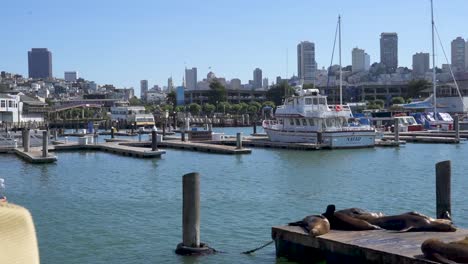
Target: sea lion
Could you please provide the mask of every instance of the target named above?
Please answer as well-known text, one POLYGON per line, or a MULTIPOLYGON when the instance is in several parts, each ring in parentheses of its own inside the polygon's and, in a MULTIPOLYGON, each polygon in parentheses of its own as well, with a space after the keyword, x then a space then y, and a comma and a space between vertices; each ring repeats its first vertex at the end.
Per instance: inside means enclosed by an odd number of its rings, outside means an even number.
POLYGON ((390 216, 386 216, 374 219, 369 219, 369 223, 380 227, 387 230, 391 230, 403 232, 412 231, 416 232, 419 231, 429 231, 448 232, 452 232, 456 231, 456 227, 453 225, 452 221, 445 219, 434 219, 422 214, 415 212, 410 212, 402 214, 390 216))
POLYGON ((346 211, 344 212, 335 211, 335 205, 328 205, 325 213, 321 214, 326 217, 330 223, 331 230, 344 230, 351 231, 372 230, 381 229, 381 228, 366 221, 361 219, 359 219, 349 215, 349 212, 346 211))
POLYGON ((310 236, 314 237, 322 235, 328 233, 330 230, 330 224, 326 217, 325 217, 321 215, 309 215, 311 216, 306 216, 303 220, 296 222, 287 224, 293 226, 299 226, 303 228, 310 236))
POLYGON ((429 259, 448 264, 459 263, 468 263, 468 236, 462 240, 448 243, 445 243, 437 239, 429 239, 424 241, 421 246, 421 249, 425 257, 429 259))
POLYGON ((364 209, 358 208, 347 208, 349 209, 344 209, 336 211, 336 213, 342 213, 350 216, 354 218, 360 219, 366 221, 372 220, 378 218, 382 217, 385 215, 381 212, 370 212, 364 209))

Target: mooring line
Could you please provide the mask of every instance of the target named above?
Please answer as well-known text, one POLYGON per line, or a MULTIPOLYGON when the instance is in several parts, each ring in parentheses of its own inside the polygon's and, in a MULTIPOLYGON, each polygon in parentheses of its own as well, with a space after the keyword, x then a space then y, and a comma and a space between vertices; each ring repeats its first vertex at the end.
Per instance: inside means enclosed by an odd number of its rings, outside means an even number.
POLYGON ((273 240, 270 241, 263 245, 259 247, 248 251, 242 252, 242 254, 250 254, 255 252, 263 248, 264 248, 269 245, 273 243, 275 241, 273 240))

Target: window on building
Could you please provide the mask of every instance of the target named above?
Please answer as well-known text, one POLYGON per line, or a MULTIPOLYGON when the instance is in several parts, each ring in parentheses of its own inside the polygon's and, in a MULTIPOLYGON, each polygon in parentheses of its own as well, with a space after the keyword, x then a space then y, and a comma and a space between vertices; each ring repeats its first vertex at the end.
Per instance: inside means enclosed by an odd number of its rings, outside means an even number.
POLYGON ((319 98, 319 104, 324 105, 326 104, 326 99, 324 98, 319 98))
POLYGON ((305 104, 307 105, 311 105, 312 103, 312 98, 305 98, 305 104))
POLYGON ((313 105, 317 105, 318 103, 318 98, 313 98, 313 105))
POLYGON ((289 119, 291 127, 292 126, 294 126, 294 119, 289 119))
POLYGON ((302 125, 301 124, 299 119, 295 119, 296 125, 298 126, 302 125))
POLYGON ((9 100, 8 103, 8 107, 11 107, 9 108, 13 107, 13 101, 9 100))
POLYGON ((303 126, 307 126, 307 122, 306 119, 302 119, 302 124, 303 126))
POLYGON ((6 103, 5 100, 1 100, 0 108, 1 107, 3 108, 6 107, 5 104, 6 103))

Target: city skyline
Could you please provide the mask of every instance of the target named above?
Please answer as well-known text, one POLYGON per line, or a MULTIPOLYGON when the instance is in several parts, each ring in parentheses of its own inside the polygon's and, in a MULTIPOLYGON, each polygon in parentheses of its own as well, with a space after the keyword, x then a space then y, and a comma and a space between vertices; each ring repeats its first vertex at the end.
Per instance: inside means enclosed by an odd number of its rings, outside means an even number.
MULTIPOLYGON (((262 68, 263 76, 273 80, 278 76, 297 75, 296 46, 301 40, 315 43, 316 59, 319 69, 329 66, 337 17, 340 12, 343 19, 343 66, 351 65, 351 50, 357 46, 365 50, 371 57, 371 63, 380 61, 379 35, 383 32, 398 32, 398 65, 411 68, 413 54, 420 52, 430 52, 430 2, 425 0, 408 2, 400 1, 385 1, 376 6, 374 2, 361 0, 351 4, 343 1, 340 8, 320 3, 313 4, 301 1, 275 3, 267 13, 259 15, 257 11, 265 7, 266 1, 252 3, 245 1, 219 6, 214 2, 206 3, 198 14, 189 12, 197 4, 186 1, 176 1, 172 3, 145 2, 137 6, 128 6, 119 1, 110 7, 103 2, 93 6, 91 1, 84 1, 80 7, 50 0, 40 4, 31 1, 5 2, 6 15, 0 18, 0 22, 9 25, 9 40, 0 44, 0 69, 27 75, 27 51, 33 48, 46 48, 54 54, 53 76, 63 76, 64 71, 79 71, 81 76, 101 84, 112 83, 120 87, 133 87, 138 90, 140 80, 146 79, 153 84, 164 85, 171 75, 175 86, 181 85, 185 68, 198 67, 199 75, 204 76, 210 70, 228 79, 239 78, 245 83, 252 79, 252 69, 262 68), (66 19, 70 10, 87 13, 80 21, 66 19), (223 14, 233 12, 237 14, 236 19, 219 15, 210 19, 203 16, 214 11, 223 14), (279 14, 283 10, 293 18, 284 20, 279 14), (104 8, 110 8, 112 12, 103 12, 104 8), (400 14, 397 21, 394 13, 400 14), (175 12, 161 12, 167 9, 175 12), (311 12, 320 9, 318 13, 311 12)), ((467 39, 468 33, 462 24, 464 12, 468 6, 466 1, 454 0, 451 6, 443 5, 441 1, 435 1, 435 19, 445 49, 450 50, 450 42, 458 36, 467 39)), ((437 66, 446 63, 438 44, 436 50, 437 66)))

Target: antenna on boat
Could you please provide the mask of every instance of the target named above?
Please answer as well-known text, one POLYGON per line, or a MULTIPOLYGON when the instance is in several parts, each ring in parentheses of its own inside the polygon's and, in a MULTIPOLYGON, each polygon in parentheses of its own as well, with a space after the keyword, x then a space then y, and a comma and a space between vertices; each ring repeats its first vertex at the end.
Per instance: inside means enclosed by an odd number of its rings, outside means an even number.
POLYGON ((342 73, 341 48, 341 17, 339 14, 338 21, 339 41, 339 67, 340 69, 339 74, 340 82, 339 80, 340 98, 340 105, 342 105, 342 73))
POLYGON ((431 0, 431 14, 432 34, 432 47, 433 75, 433 105, 434 117, 438 116, 437 115, 437 108, 436 104, 437 102, 436 95, 437 97, 436 90, 436 74, 435 57, 434 38, 434 33, 435 27, 433 11, 433 0, 431 0))

